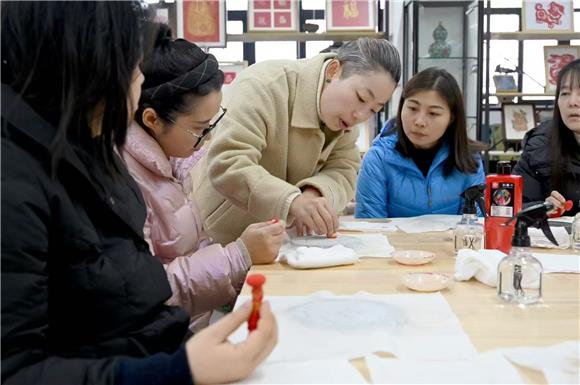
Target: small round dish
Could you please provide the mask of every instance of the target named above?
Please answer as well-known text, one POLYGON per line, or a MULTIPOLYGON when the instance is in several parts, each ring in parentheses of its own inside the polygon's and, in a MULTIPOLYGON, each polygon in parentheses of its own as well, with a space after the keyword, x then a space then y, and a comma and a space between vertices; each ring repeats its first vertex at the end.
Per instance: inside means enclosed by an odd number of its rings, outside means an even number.
POLYGON ((392 256, 394 260, 401 264, 408 265, 420 265, 428 263, 435 258, 435 254, 427 251, 417 250, 400 250, 392 252, 392 256))
POLYGON ((428 273, 424 272, 422 273, 409 273, 404 277, 403 281, 406 287, 412 290, 424 292, 430 292, 439 291, 447 288, 450 282, 450 278, 448 275, 439 273, 428 273))

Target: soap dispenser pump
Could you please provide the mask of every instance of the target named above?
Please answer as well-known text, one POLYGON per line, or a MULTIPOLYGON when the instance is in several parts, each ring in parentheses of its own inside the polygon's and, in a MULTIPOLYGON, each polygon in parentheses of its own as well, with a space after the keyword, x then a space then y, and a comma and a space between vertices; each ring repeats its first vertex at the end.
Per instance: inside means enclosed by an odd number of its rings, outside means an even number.
POLYGON ((543 268, 541 263, 529 251, 531 244, 528 230, 529 226, 540 228, 546 236, 553 244, 558 245, 549 227, 548 220, 548 213, 555 207, 550 203, 547 202, 531 206, 521 211, 505 224, 508 225, 516 219, 515 231, 512 241, 512 247, 509 255, 503 258, 498 265, 498 278, 497 293, 500 298, 508 302, 520 304, 531 304, 539 301, 542 297, 542 282, 543 268))
POLYGON ((485 208, 484 195, 486 184, 481 184, 470 187, 464 191, 461 195, 464 200, 463 212, 461 220, 456 226, 454 233, 454 250, 456 255, 459 249, 467 248, 475 250, 479 250, 483 248, 484 232, 484 228, 482 224, 478 222, 476 204, 485 217, 485 208))

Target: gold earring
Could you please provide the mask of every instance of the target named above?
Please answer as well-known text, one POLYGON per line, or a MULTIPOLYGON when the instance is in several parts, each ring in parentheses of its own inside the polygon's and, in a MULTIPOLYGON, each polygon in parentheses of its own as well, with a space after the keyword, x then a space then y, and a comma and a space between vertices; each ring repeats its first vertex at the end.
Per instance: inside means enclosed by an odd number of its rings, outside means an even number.
POLYGON ((330 80, 332 79, 329 78, 325 79, 326 84, 327 83, 330 83, 332 81, 330 80))

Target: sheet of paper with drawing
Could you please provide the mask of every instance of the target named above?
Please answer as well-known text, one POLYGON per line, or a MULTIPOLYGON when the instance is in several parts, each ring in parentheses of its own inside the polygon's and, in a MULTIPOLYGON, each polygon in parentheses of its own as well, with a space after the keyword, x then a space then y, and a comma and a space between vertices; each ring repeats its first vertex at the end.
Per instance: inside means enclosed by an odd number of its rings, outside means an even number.
MULTIPOLYGON (((444 297, 439 294, 417 294, 375 295, 362 292, 348 296, 337 296, 327 292, 321 292, 308 296, 285 296, 264 298, 270 302, 278 320, 279 334, 278 344, 266 362, 270 363, 340 358, 351 359, 375 352, 388 352, 399 358, 436 359, 443 357, 450 359, 464 359, 475 354, 475 350, 444 297)), ((241 327, 232 335, 231 340, 237 342, 244 340, 247 334, 247 328, 241 327)), ((247 299, 241 296, 236 304, 244 303, 247 299)))

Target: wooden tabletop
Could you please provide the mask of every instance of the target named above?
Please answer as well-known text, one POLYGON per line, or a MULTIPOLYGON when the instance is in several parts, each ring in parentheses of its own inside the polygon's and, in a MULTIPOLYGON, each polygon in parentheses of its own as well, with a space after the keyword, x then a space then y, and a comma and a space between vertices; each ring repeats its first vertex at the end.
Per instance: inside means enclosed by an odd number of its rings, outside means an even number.
MULTIPOLYGON (((496 289, 488 287, 473 279, 467 282, 456 282, 440 293, 446 298, 478 352, 499 348, 525 346, 546 346, 566 341, 580 339, 580 274, 545 274, 543 284, 543 302, 523 307, 502 302, 496 297, 496 289)), ((402 277, 409 272, 443 272, 452 276, 455 262, 451 232, 411 234, 398 232, 386 234, 390 242, 397 250, 414 249, 432 251, 438 256, 429 264, 418 266, 401 265, 391 259, 361 258, 360 262, 354 265, 310 270, 297 270, 281 264, 253 266, 250 272, 264 274, 268 278, 264 290, 265 296, 306 295, 322 290, 328 290, 338 295, 353 294, 361 290, 376 294, 413 293, 402 284, 402 277)), ((518 368, 523 378, 531 383, 547 383, 541 372, 518 368)), ((368 372, 362 360, 355 360, 355 365, 369 381, 368 372)), ((572 250, 556 251, 541 249, 542 253, 570 253, 572 250)), ((243 295, 251 295, 247 285, 242 290, 243 295)))

